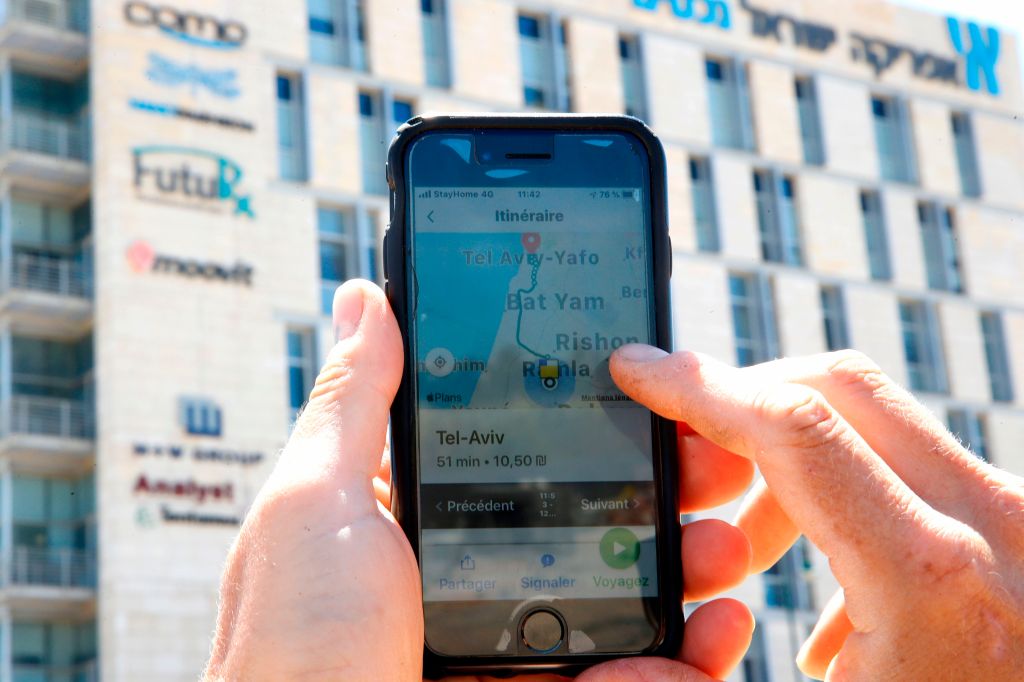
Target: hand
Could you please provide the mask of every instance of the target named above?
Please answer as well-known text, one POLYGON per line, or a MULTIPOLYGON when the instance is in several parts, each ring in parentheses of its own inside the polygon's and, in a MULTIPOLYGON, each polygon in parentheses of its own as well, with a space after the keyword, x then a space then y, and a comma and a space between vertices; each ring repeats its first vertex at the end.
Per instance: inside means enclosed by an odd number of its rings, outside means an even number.
POLYGON ((691 352, 668 354, 655 348, 635 345, 621 348, 611 359, 612 374, 623 391, 668 418, 684 421, 718 446, 756 462, 766 481, 753 488, 737 520, 752 541, 756 571, 775 563, 803 531, 826 555, 842 589, 830 602, 797 659, 802 671, 811 676, 833 680, 1019 680, 1024 660, 1024 479, 993 468, 967 452, 934 416, 862 354, 848 351, 736 369, 691 352))
MULTIPOLYGON (((230 552, 222 580, 218 623, 206 680, 285 680, 300 679, 405 680, 421 678, 423 631, 420 578, 416 561, 403 533, 387 509, 389 476, 381 461, 390 404, 400 383, 403 353, 397 324, 381 291, 367 282, 349 281, 335 293, 333 316, 338 339, 272 475, 259 493, 230 552)), ((654 679, 703 680, 726 675, 737 664, 749 644, 753 623, 748 609, 732 599, 705 603, 690 616, 680 662, 655 659, 625 659, 589 669, 580 680, 654 679)), ((686 525, 682 531, 686 599, 705 599, 744 580, 750 568, 750 545, 741 531, 721 521, 707 520, 686 525)), ((683 512, 714 506, 743 493, 752 477, 752 464, 693 435, 684 439, 683 512)))

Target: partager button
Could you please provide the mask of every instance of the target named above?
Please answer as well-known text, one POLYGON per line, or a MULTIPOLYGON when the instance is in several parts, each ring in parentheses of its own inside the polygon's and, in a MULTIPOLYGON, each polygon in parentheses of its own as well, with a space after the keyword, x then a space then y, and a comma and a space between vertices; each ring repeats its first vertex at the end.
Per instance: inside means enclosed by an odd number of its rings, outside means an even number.
POLYGON ((553 612, 546 610, 535 610, 524 618, 522 628, 522 640, 529 649, 540 654, 548 654, 558 649, 564 640, 564 628, 560 619, 553 612))

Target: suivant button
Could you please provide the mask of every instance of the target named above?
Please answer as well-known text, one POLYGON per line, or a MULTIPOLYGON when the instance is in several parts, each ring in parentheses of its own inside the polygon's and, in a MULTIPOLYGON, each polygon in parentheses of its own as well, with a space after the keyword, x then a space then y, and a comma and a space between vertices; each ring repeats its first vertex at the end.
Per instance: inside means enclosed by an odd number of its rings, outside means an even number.
POLYGON ((523 621, 522 632, 522 638, 525 645, 531 650, 540 654, 549 654, 560 647, 564 638, 564 629, 561 621, 552 611, 538 610, 527 615, 523 621))

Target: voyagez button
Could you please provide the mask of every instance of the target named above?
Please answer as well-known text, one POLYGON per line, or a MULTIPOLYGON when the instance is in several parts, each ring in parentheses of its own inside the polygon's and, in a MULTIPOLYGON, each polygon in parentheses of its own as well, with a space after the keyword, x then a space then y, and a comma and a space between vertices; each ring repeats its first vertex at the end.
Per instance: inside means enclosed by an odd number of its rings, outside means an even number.
POLYGON ((606 532, 600 541, 599 549, 602 560, 611 568, 622 570, 628 568, 638 561, 640 554, 640 542, 634 533, 625 528, 615 528, 606 532))

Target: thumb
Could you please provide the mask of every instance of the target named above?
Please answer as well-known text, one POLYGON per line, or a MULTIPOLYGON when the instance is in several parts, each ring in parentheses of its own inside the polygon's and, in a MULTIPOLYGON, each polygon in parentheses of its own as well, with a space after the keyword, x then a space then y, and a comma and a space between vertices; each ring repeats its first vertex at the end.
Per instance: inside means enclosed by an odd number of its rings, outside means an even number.
POLYGON ((337 289, 333 303, 333 320, 336 342, 317 378, 305 408, 299 418, 279 466, 298 479, 312 476, 328 479, 335 484, 369 483, 379 469, 385 442, 389 408, 401 381, 403 362, 402 339, 395 319, 382 291, 376 285, 364 280, 350 280, 337 289))

